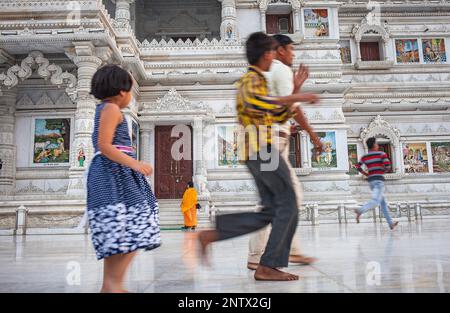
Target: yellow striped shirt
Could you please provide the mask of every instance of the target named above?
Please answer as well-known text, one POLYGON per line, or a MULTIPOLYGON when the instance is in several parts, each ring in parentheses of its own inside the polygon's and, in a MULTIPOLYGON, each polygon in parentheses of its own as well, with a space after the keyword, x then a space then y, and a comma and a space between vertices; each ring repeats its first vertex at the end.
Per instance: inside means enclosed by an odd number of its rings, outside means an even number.
POLYGON ((239 123, 244 127, 247 132, 246 136, 241 138, 243 141, 245 137, 245 154, 239 154, 243 159, 247 160, 249 155, 259 152, 262 145, 266 146, 271 145, 272 141, 271 131, 273 124, 282 124, 289 120, 294 114, 287 105, 275 103, 278 98, 269 96, 267 83, 266 79, 261 70, 254 66, 250 66, 247 71, 240 79, 237 84, 238 91, 237 96, 237 111, 239 123))

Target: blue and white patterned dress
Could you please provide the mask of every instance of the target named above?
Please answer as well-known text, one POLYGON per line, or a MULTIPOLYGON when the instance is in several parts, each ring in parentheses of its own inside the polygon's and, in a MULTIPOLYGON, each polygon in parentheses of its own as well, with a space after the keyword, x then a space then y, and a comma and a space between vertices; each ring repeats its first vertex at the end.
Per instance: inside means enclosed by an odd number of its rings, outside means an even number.
MULTIPOLYGON (((98 260, 117 254, 129 253, 139 249, 151 250, 160 246, 159 210, 157 201, 144 175, 125 166, 112 161, 101 154, 96 154, 91 162, 87 179, 87 209, 94 247, 98 260)), ((125 118, 117 127, 113 139, 113 145, 131 147, 131 142, 128 130, 128 125, 125 118)), ((95 124, 92 139, 94 148, 98 153, 98 132, 101 112, 107 103, 101 103, 96 107, 95 124)), ((136 160, 135 153, 125 152, 136 160)))

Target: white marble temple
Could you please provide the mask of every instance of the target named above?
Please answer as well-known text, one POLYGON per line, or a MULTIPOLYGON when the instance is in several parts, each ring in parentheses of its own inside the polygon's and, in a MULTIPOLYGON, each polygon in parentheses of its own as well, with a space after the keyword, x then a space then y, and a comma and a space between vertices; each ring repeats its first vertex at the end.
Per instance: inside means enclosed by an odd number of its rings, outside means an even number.
MULTIPOLYGON (((288 269, 300 276, 300 280, 293 282, 258 282, 253 279, 252 272, 246 269, 247 237, 216 243, 211 250, 212 268, 206 268, 199 264, 194 247, 194 233, 184 233, 177 231, 162 231, 163 247, 151 252, 141 252, 134 261, 127 278, 127 285, 130 291, 142 293, 188 292, 230 292, 234 293, 267 292, 299 293, 332 292, 344 293, 361 292, 437 292, 446 293, 450 291, 450 225, 446 219, 430 220, 412 223, 402 222, 394 232, 389 231, 386 225, 369 223, 341 225, 331 224, 318 227, 301 226, 300 239, 306 254, 318 257, 319 261, 314 266, 293 266, 288 269)), ((84 235, 31 235, 23 237, 0 236, 0 292, 52 292, 85 293, 96 292, 100 289, 102 278, 102 263, 97 261, 89 237, 84 235), (79 267, 79 276, 73 275, 79 267)))

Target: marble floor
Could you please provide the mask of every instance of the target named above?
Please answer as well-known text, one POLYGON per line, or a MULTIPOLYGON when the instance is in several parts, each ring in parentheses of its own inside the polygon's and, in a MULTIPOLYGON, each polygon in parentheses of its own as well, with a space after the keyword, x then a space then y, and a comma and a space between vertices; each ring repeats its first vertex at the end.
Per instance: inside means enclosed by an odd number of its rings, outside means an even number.
MULTIPOLYGON (((450 220, 425 220, 411 223, 404 222, 392 233, 385 224, 373 223, 339 225, 301 226, 300 239, 305 253, 320 258, 314 266, 291 266, 288 270, 299 275, 301 280, 292 282, 258 282, 253 279, 252 272, 246 269, 247 236, 214 244, 211 250, 212 267, 208 268, 199 264, 194 248, 193 233, 184 233, 180 231, 162 231, 163 247, 151 252, 141 252, 136 258, 130 270, 127 280, 129 291, 150 293, 157 292, 230 292, 234 293, 289 292, 450 292, 450 220)), ((0 292, 96 292, 100 289, 102 277, 102 263, 96 260, 89 237, 82 235, 31 235, 24 237, 0 236, 0 292)))

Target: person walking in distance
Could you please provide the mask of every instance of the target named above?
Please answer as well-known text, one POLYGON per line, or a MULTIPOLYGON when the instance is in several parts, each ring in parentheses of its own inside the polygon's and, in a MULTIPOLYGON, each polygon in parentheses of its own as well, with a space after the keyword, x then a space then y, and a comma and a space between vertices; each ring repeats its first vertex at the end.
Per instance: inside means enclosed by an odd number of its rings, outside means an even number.
POLYGON ((384 174, 391 168, 391 163, 386 153, 382 151, 379 151, 379 146, 376 141, 376 138, 371 137, 366 142, 368 149, 368 153, 362 157, 360 161, 356 166, 359 172, 368 178, 369 185, 372 192, 372 199, 365 204, 359 209, 355 210, 357 223, 360 223, 360 216, 369 210, 380 206, 384 216, 391 230, 393 230, 398 224, 398 222, 393 222, 388 210, 388 208, 384 193, 385 191, 384 174), (362 170, 363 164, 367 169, 367 171, 362 170))

